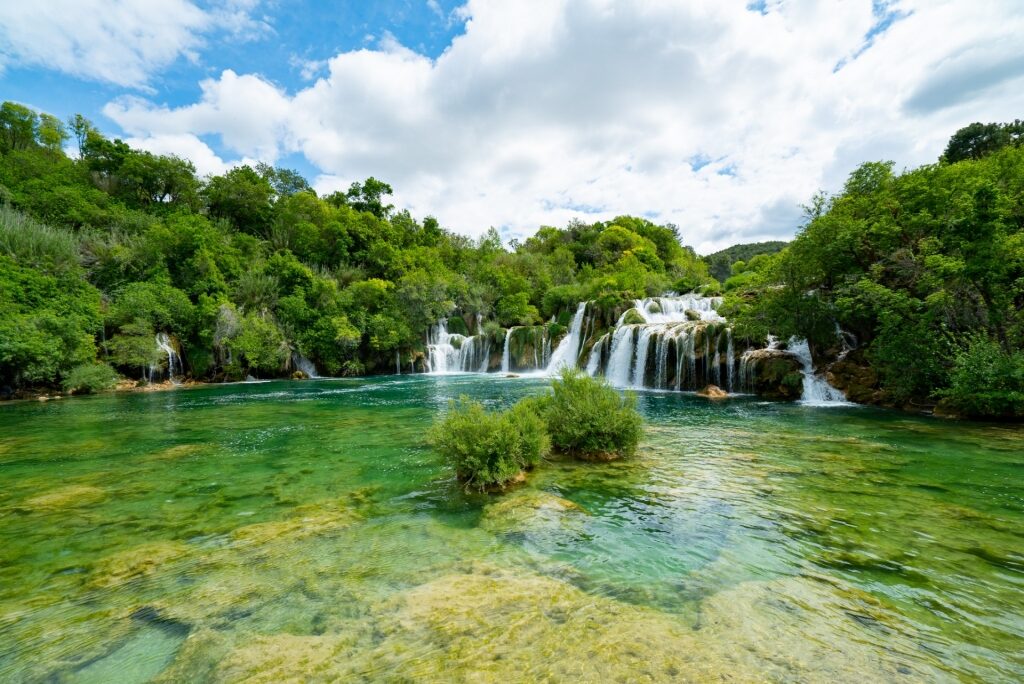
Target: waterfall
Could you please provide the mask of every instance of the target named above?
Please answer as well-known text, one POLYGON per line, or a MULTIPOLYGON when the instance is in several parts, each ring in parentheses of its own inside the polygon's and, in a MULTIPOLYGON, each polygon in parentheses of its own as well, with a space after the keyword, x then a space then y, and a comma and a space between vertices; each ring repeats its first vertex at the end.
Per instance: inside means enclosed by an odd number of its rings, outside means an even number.
POLYGON ((555 350, 547 367, 547 374, 554 375, 561 371, 563 367, 575 368, 581 344, 581 335, 584 316, 588 302, 581 302, 578 306, 568 333, 560 342, 555 350))
POLYGON ((812 357, 808 342, 804 339, 791 338, 787 349, 801 362, 803 377, 803 395, 800 403, 813 406, 847 404, 845 395, 839 390, 831 386, 826 379, 816 374, 814 370, 812 357))
POLYGON ((300 353, 296 351, 292 353, 292 362, 294 367, 305 374, 308 378, 319 378, 316 368, 312 361, 311 361, 300 353))
POLYGON ((636 360, 633 374, 632 385, 637 388, 644 388, 644 383, 647 360, 651 337, 655 333, 656 329, 650 326, 645 326, 641 328, 636 345, 636 360))
POLYGON ((620 325, 615 331, 612 338, 612 343, 605 375, 610 384, 617 387, 627 387, 630 382, 630 373, 634 351, 633 342, 633 333, 637 326, 631 325, 620 325))
POLYGON ((427 339, 427 373, 440 374, 464 372, 479 372, 481 368, 486 372, 487 360, 490 352, 490 348, 483 334, 469 337, 459 334, 447 332, 447 319, 442 319, 429 328, 427 339))
POLYGON ((586 370, 587 375, 592 377, 596 375, 600 369, 601 355, 604 344, 608 341, 608 335, 606 332, 594 345, 592 349, 587 363, 586 370))
POLYGON ((733 340, 731 328, 727 328, 727 350, 726 354, 727 358, 727 391, 731 393, 734 391, 734 372, 735 364, 733 340))
POLYGON ((503 373, 507 373, 511 372, 511 362, 510 341, 514 328, 515 327, 509 327, 506 332, 503 349, 501 371, 503 373))
MULTIPOLYGON (((179 384, 175 377, 176 362, 178 371, 182 369, 179 357, 170 342, 169 336, 165 333, 161 332, 156 335, 155 340, 158 350, 167 356, 168 379, 174 384, 179 384)), ((159 367, 155 365, 151 365, 149 369, 149 375, 148 380, 151 382, 154 377, 159 374, 159 367)))
POLYGON ((401 375, 401 368, 400 353, 397 349, 395 352, 396 375, 401 375))

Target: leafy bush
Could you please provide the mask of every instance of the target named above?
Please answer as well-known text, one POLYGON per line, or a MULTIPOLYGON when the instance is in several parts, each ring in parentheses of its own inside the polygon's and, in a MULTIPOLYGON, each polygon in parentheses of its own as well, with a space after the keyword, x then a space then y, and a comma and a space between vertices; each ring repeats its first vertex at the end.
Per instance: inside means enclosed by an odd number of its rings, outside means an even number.
POLYGON ((112 388, 117 382, 119 377, 115 370, 107 364, 101 362, 95 363, 82 364, 73 368, 66 376, 63 381, 63 386, 66 391, 76 394, 88 394, 98 392, 112 388))
POLYGON ((635 395, 621 396, 604 381, 589 377, 574 369, 566 369, 553 384, 553 395, 543 402, 543 409, 554 449, 585 460, 607 460, 633 454, 642 435, 642 419, 635 409, 635 395))
POLYGON ((971 339, 966 347, 956 356, 949 389, 941 391, 939 395, 958 412, 971 417, 1024 417, 1024 353, 1018 351, 1011 354, 1004 351, 998 343, 979 334, 971 339))
POLYGON ((550 449, 550 441, 543 421, 536 411, 534 402, 521 402, 504 412, 487 412, 482 404, 462 397, 457 404, 453 402, 447 415, 430 430, 429 439, 432 446, 440 452, 455 469, 457 477, 468 486, 483 490, 490 487, 502 487, 515 480, 520 473, 537 465, 550 449))

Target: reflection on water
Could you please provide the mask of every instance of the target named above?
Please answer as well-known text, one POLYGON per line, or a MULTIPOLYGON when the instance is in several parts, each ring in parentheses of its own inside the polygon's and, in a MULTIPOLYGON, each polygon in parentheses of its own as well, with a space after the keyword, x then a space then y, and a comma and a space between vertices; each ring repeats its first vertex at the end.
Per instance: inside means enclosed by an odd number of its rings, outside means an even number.
POLYGON ((649 421, 645 443, 636 460, 606 464, 549 463, 526 486, 502 496, 467 495, 423 443, 424 429, 449 400, 465 393, 497 407, 546 388, 544 380, 466 376, 392 378, 241 385, 0 406, 0 681, 117 682, 336 680, 357 678, 662 680, 801 681, 1012 681, 1024 678, 1024 432, 1018 427, 956 424, 858 408, 824 410, 744 399, 718 404, 670 393, 642 394, 639 406, 649 421))

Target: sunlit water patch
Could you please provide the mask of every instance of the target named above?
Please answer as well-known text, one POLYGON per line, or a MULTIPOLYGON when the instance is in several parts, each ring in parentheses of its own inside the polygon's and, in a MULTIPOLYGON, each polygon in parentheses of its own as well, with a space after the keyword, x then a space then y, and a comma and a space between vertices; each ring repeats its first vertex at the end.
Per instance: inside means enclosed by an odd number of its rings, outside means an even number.
POLYGON ((825 410, 742 398, 715 405, 691 395, 645 392, 638 399, 649 426, 638 458, 608 465, 554 461, 532 474, 528 485, 499 496, 468 495, 424 443, 425 429, 450 400, 466 394, 495 407, 547 390, 546 380, 449 375, 237 385, 0 406, 0 681, 133 682, 389 679, 561 680, 900 681, 1018 681, 1024 675, 1024 434, 1018 427, 946 423, 856 407, 825 410))

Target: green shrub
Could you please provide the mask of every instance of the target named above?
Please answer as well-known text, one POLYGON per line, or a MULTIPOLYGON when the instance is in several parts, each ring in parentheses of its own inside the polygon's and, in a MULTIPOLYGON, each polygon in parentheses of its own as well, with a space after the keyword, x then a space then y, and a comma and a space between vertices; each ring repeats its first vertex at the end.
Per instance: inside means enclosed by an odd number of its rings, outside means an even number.
POLYGON ((533 402, 521 402, 504 412, 488 412, 481 404, 462 397, 457 404, 453 402, 447 415, 433 426, 428 437, 431 444, 455 469, 458 478, 470 487, 482 490, 493 487, 502 487, 513 481, 524 471, 537 465, 550 449, 550 443, 543 420, 537 413, 533 402))
POLYGON ((115 370, 106 363, 99 362, 79 365, 70 370, 64 379, 63 386, 65 390, 74 394, 88 394, 102 391, 112 388, 117 382, 119 377, 115 370))
POLYGON ((635 395, 621 396, 603 380, 591 378, 574 369, 566 369, 553 384, 553 395, 544 401, 543 408, 553 447, 561 452, 587 460, 607 460, 633 454, 642 435, 642 419, 635 409, 635 395))
POLYGON ((1006 353, 998 343, 979 334, 971 339, 955 358, 950 387, 937 394, 958 412, 970 417, 994 417, 1007 418, 1024 416, 1024 352, 1006 353))

